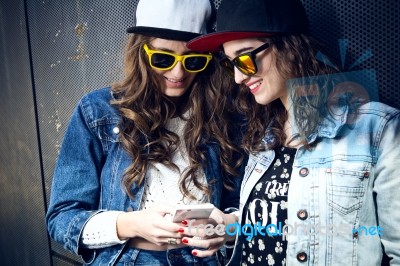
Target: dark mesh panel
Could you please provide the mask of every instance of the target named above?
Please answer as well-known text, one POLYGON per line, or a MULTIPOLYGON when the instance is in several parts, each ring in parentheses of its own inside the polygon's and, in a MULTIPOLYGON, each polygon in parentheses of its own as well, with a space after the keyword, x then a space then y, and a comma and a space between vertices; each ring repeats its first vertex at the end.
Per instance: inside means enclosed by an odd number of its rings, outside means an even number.
POLYGON ((346 58, 344 64, 343 71, 349 71, 371 69, 376 71, 379 96, 380 101, 398 108, 400 107, 400 93, 398 82, 400 75, 399 41, 400 27, 400 1, 394 0, 365 0, 361 1, 351 0, 323 0, 319 1, 311 0, 302 0, 306 9, 310 22, 313 35, 325 44, 329 54, 335 57, 338 64, 341 65, 338 39, 347 39, 348 43, 346 58), (371 50, 373 56, 357 66, 349 70, 352 64, 368 50, 371 50))

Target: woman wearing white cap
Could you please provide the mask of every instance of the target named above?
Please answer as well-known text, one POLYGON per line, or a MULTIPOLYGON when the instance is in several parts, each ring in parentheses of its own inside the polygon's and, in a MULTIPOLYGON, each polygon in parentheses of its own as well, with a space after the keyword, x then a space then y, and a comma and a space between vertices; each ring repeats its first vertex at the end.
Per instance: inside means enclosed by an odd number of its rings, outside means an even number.
POLYGON ((187 44, 190 49, 209 51, 222 50, 225 56, 222 62, 238 84, 243 84, 237 106, 247 116, 248 128, 243 140, 243 146, 250 154, 243 181, 240 196, 239 224, 233 257, 229 265, 381 265, 383 250, 390 259, 390 265, 400 265, 400 194, 398 190, 400 186, 400 111, 379 102, 370 101, 375 92, 360 71, 355 73, 340 73, 325 59, 320 60, 315 40, 309 34, 307 17, 300 0, 224 0, 219 8, 217 15, 217 31, 197 38, 187 44))
MULTIPOLYGON (((212 10, 210 0, 142 0, 137 6, 136 25, 127 30, 131 35, 127 48, 125 64, 126 78, 119 84, 90 93, 82 98, 75 110, 65 135, 55 170, 49 207, 46 218, 49 232, 52 238, 63 244, 65 248, 81 256, 85 264, 96 265, 218 265, 219 259, 215 254, 225 242, 225 238, 217 235, 211 235, 201 239, 193 239, 184 226, 186 221, 173 223, 167 214, 172 214, 175 206, 191 204, 209 203, 228 212, 238 207, 238 189, 241 179, 232 177, 237 171, 235 163, 240 157, 228 131, 229 114, 225 108, 228 104, 222 96, 223 88, 230 88, 234 84, 226 79, 210 53, 200 53, 186 48, 186 41, 206 33, 212 10), (196 249, 187 242, 193 241, 208 249, 196 249)), ((234 216, 222 213, 216 207, 206 223, 234 223, 234 216)))

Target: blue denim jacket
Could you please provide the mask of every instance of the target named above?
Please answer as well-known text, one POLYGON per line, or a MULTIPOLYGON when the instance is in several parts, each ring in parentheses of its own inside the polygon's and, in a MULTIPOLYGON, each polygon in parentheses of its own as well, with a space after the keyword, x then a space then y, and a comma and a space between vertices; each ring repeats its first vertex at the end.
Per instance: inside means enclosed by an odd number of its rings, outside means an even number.
MULTIPOLYGON (((84 249, 79 247, 79 240, 85 223, 96 213, 108 210, 132 211, 139 210, 144 186, 132 186, 131 191, 135 198, 131 199, 122 191, 121 178, 125 170, 131 163, 131 159, 125 151, 119 138, 119 129, 120 117, 117 109, 109 104, 113 96, 109 88, 104 88, 90 93, 83 97, 77 106, 72 116, 66 131, 54 174, 49 208, 46 217, 49 233, 53 239, 63 244, 64 248, 82 256, 86 263, 100 265, 112 265, 122 251, 124 245, 117 245, 107 248, 92 250, 84 249)), ((219 159, 219 148, 217 143, 208 143, 205 147, 208 159, 204 166, 204 170, 211 192, 211 203, 223 210, 227 208, 238 208, 239 198, 240 179, 236 178, 236 190, 227 192, 222 183, 222 170, 219 159)))
MULTIPOLYGON (((288 215, 287 224, 293 232, 296 225, 298 230, 288 235, 287 265, 381 265, 383 246, 393 265, 400 265, 400 115, 400 111, 377 102, 370 102, 359 109, 358 118, 353 122, 347 120, 347 110, 343 112, 339 119, 327 118, 317 132, 308 138, 309 143, 315 143, 316 147, 309 151, 302 147, 298 149, 295 158, 288 193, 288 215), (313 229, 313 234, 308 230, 313 229)), ((243 207, 255 185, 269 167, 275 155, 272 149, 250 156, 242 183, 240 195, 240 220, 242 216, 243 207)), ((233 258, 229 265, 237 265, 241 255, 241 238, 237 237, 233 258)), ((271 140, 271 136, 267 134, 264 139, 265 143, 271 140)))

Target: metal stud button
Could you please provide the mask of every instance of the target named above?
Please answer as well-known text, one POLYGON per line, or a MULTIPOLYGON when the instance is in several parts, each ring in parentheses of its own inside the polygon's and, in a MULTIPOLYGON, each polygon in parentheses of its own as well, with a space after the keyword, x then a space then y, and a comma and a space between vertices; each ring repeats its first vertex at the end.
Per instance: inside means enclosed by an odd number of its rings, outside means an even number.
POLYGON ((306 220, 308 216, 308 212, 305 210, 299 210, 297 213, 297 217, 301 220, 306 220))
POLYGON ((302 252, 298 253, 296 257, 299 262, 303 262, 307 261, 307 254, 305 252, 302 252))
POLYGON ((113 133, 116 134, 118 134, 120 131, 118 127, 114 127, 113 129, 113 133))
POLYGON ((301 168, 299 172, 300 176, 302 177, 306 177, 309 173, 309 172, 308 168, 304 168, 306 167, 302 168, 301 168))

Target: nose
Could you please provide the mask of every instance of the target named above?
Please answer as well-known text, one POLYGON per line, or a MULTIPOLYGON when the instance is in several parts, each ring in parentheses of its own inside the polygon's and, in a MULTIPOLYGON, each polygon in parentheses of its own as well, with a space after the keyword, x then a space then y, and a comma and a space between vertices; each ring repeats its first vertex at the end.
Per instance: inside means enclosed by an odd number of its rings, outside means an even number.
POLYGON ((236 83, 239 84, 243 83, 244 81, 245 80, 249 78, 250 77, 246 75, 241 72, 236 68, 238 67, 234 67, 234 78, 236 83))
POLYGON ((178 78, 179 77, 183 77, 185 70, 183 66, 182 61, 177 61, 176 65, 170 70, 173 75, 178 78))

